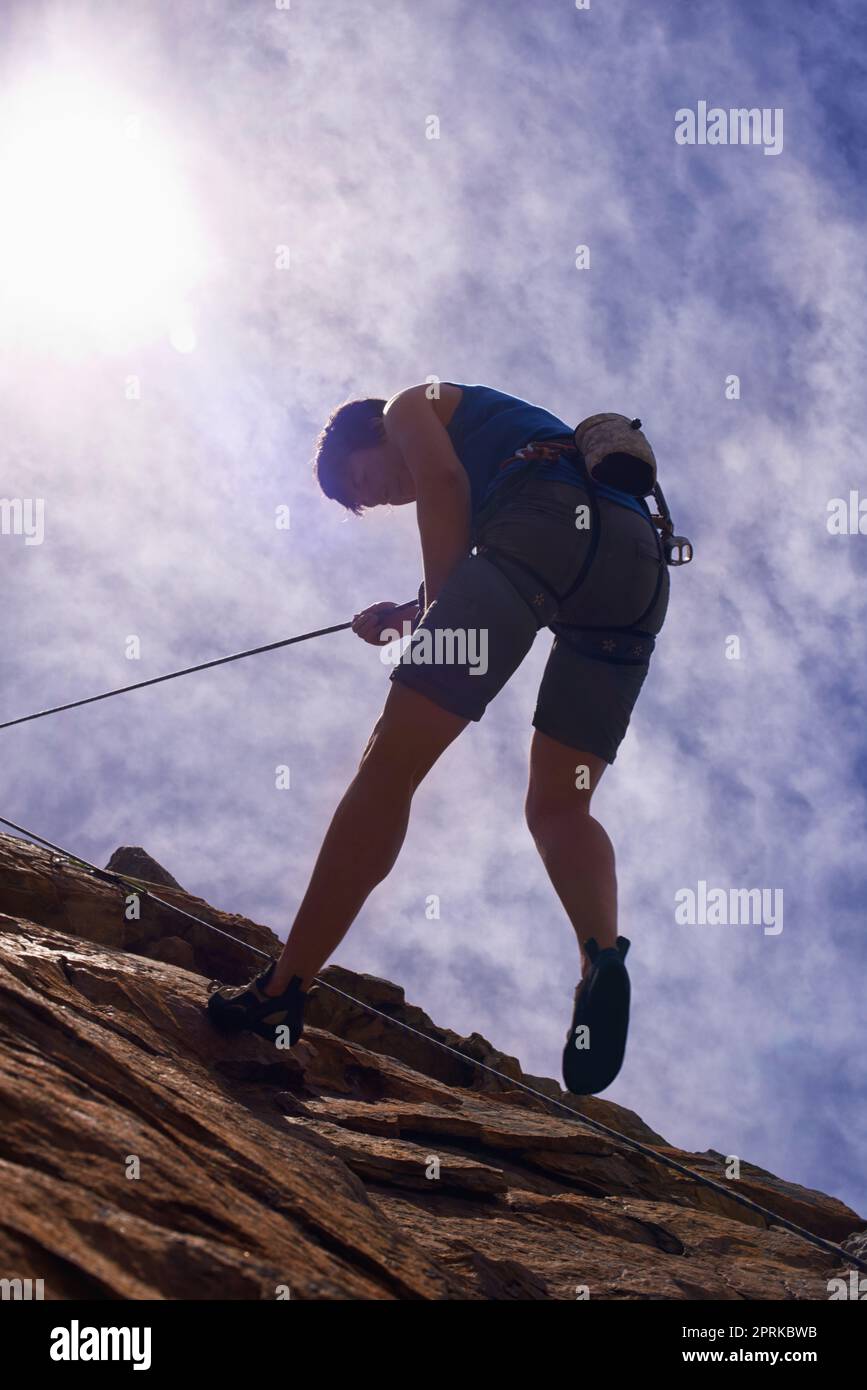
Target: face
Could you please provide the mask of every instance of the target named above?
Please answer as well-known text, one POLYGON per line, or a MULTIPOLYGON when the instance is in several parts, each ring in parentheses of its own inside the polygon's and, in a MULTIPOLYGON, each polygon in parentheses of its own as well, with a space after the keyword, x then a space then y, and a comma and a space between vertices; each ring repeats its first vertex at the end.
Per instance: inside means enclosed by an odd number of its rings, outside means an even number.
POLYGON ((414 482, 396 446, 388 441, 371 447, 353 451, 348 457, 348 477, 351 500, 354 504, 370 507, 386 504, 401 505, 414 501, 416 496, 414 482))

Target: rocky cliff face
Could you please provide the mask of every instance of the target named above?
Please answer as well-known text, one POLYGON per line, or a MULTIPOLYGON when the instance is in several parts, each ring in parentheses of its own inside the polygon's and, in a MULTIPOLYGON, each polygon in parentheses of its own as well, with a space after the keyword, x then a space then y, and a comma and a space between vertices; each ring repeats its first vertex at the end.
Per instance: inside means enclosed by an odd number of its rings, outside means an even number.
MULTIPOLYGON (((53 854, 0 835, 0 1277, 44 1278, 46 1298, 272 1299, 283 1289, 304 1299, 574 1299, 584 1292, 594 1299, 821 1299, 844 1266, 771 1222, 587 1127, 581 1116, 591 1116, 723 1181, 722 1154, 675 1151, 636 1115, 604 1100, 575 1101, 552 1080, 530 1077, 476 1033, 466 1040, 436 1026, 391 983, 331 966, 323 977, 425 1035, 413 1035, 327 991, 319 990, 301 1043, 280 1053, 254 1037, 230 1042, 213 1033, 202 1013, 208 978, 246 980, 256 959, 241 947, 142 898, 140 916, 130 916, 121 891, 53 854), (521 1080, 574 1107, 574 1121, 511 1085, 521 1080), (506 1074, 505 1082, 471 1065, 471 1057, 506 1074), (441 1051, 430 1039, 449 1042, 468 1060, 441 1051)), ((738 1190, 818 1234, 862 1249, 864 1220, 832 1197, 788 1183, 743 1162, 738 1190)), ((280 944, 268 929, 190 897, 161 869, 158 894, 262 950, 276 953, 280 944)), ((160 868, 143 853, 123 875, 160 868)))

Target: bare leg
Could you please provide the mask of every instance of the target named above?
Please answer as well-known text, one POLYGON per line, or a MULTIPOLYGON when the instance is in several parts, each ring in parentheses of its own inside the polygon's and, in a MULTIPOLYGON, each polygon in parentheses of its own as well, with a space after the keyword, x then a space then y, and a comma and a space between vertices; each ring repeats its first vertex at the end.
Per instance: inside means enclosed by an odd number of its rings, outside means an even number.
POLYGON ((381 716, 366 746, 358 770, 332 818, 306 891, 267 993, 278 994, 298 975, 305 990, 342 940, 373 888, 387 876, 396 861, 405 837, 413 792, 444 750, 469 722, 443 709, 416 692, 393 681, 381 716))
POLYGON ((601 948, 614 947, 617 934, 617 891, 614 850, 606 831, 589 813, 591 795, 608 764, 595 755, 570 748, 536 730, 531 747, 530 778, 526 806, 527 821, 545 868, 574 928, 581 947, 582 975, 587 973, 590 963, 582 947, 593 936, 601 948), (577 770, 583 765, 589 769, 589 788, 576 788, 577 770))

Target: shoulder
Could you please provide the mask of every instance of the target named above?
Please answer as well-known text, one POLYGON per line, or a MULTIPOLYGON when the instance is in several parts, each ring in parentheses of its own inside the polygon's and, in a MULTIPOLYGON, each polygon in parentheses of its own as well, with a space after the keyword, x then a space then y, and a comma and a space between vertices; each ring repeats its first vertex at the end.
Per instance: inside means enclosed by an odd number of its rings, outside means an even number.
POLYGON ((448 426, 462 400, 464 392, 461 387, 452 383, 440 382, 435 384, 427 383, 411 386, 397 393, 388 400, 384 409, 384 416, 404 422, 433 414, 443 426, 448 426))

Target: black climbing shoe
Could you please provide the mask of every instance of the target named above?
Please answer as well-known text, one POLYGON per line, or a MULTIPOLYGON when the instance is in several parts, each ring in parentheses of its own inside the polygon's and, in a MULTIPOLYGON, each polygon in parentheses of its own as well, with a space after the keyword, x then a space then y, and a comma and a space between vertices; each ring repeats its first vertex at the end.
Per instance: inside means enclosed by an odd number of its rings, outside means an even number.
POLYGON ((574 1014, 563 1055, 563 1074, 566 1088, 575 1095, 593 1095, 605 1090, 615 1079, 623 1062, 628 1030, 630 995, 630 981, 624 962, 630 943, 625 937, 617 936, 616 947, 601 950, 593 937, 585 943, 584 950, 592 963, 589 972, 576 989, 574 1014))
POLYGON ((295 975, 282 995, 272 997, 265 995, 264 988, 276 967, 273 963, 247 986, 215 988, 220 982, 212 982, 212 992, 207 1004, 207 1013, 212 1023, 223 1033, 235 1034, 250 1030, 273 1044, 281 1043, 283 1047, 287 1046, 287 1033, 277 1031, 288 1028, 288 1046, 294 1046, 302 1035, 305 1007, 314 990, 306 993, 301 988, 301 977, 295 975))

